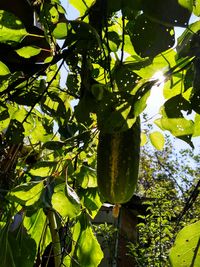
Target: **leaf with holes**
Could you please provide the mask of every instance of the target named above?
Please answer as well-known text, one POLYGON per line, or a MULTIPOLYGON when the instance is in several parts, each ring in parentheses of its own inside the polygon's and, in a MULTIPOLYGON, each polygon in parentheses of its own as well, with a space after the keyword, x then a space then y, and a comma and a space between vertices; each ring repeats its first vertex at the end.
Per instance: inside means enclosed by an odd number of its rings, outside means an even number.
POLYGON ((131 70, 131 66, 127 65, 124 65, 120 64, 116 66, 113 74, 119 91, 126 91, 130 92, 134 87, 136 83, 140 80, 140 77, 135 73, 131 70))
POLYGON ((191 106, 189 102, 181 95, 183 94, 180 94, 173 97, 166 101, 164 105, 164 109, 165 113, 168 118, 183 118, 183 116, 182 111, 186 111, 188 114, 191 113, 191 106))
POLYGON ((176 238, 174 246, 171 248, 169 256, 171 265, 173 267, 196 267, 200 266, 200 230, 199 232, 200 226, 200 220, 195 223, 187 226, 182 229, 178 234, 176 238))
POLYGON ((173 46, 175 41, 174 36, 174 32, 172 28, 160 24, 150 20, 143 14, 139 16, 138 16, 136 20, 134 22, 130 21, 127 23, 126 28, 131 37, 131 41, 137 54, 142 57, 154 57, 158 54, 166 50, 167 50, 173 46))
MULTIPOLYGON (((157 21, 161 24, 166 25, 175 26, 186 27, 189 21, 190 17, 191 14, 189 10, 182 5, 179 4, 177 0, 176 1, 172 0, 165 1, 155 0, 142 0, 142 6, 145 16, 152 18, 152 20, 157 21)), ((178 0, 182 2, 184 1, 182 0, 178 0)))

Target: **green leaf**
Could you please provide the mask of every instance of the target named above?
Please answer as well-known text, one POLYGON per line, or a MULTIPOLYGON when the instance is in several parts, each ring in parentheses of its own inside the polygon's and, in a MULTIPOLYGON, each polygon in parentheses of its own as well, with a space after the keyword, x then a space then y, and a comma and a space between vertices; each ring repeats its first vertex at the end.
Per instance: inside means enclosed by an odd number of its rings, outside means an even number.
MULTIPOLYGON (((103 253, 102 252, 99 244, 92 230, 91 226, 87 225, 81 232, 78 240, 77 253, 78 262, 82 264, 80 265, 83 267, 94 267, 98 266, 101 261, 103 257, 103 253)), ((85 218, 82 218, 82 220, 80 222, 83 228, 84 225, 85 227, 85 218)))
POLYGON ((194 15, 199 16, 200 16, 200 1, 198 0, 194 2, 195 1, 192 1, 193 3, 193 11, 194 15))
POLYGON ((69 0, 69 3, 73 6, 80 12, 80 16, 81 16, 86 13, 85 12, 87 9, 88 11, 88 8, 95 2, 92 0, 83 0, 85 1, 81 0, 80 1, 74 0, 69 0))
POLYGON ((85 207, 87 212, 93 220, 97 214, 99 210, 104 202, 104 200, 100 198, 98 191, 98 188, 88 188, 80 191, 81 202, 84 207, 85 207))
POLYGON ((44 186, 43 181, 39 182, 28 182, 30 183, 20 185, 11 190, 11 191, 8 195, 8 199, 12 201, 14 201, 20 204, 21 205, 29 206, 33 205, 37 202, 38 202, 43 192, 44 186))
POLYGON ((25 28, 20 20, 13 14, 4 10, 0 10, 0 42, 2 43, 6 43, 11 44, 14 42, 21 42, 26 35, 28 35, 28 34, 25 28))
POLYGON ((82 188, 88 188, 97 187, 97 180, 96 173, 95 169, 92 168, 88 166, 84 165, 82 165, 80 169, 75 174, 76 177, 78 182, 82 188))
POLYGON ((57 23, 55 29, 53 31, 53 36, 57 39, 65 39, 67 35, 68 31, 68 28, 67 23, 63 22, 59 22, 61 23, 57 23))
POLYGON ((15 144, 19 144, 23 141, 24 135, 24 128, 22 124, 22 123, 15 119, 12 119, 10 122, 10 123, 6 132, 6 138, 8 143, 15 144))
POLYGON ((0 76, 4 76, 10 74, 10 70, 9 69, 4 63, 0 61, 0 76))
POLYGON ((147 135, 143 132, 141 132, 141 141, 140 146, 144 146, 147 142, 147 135))
POLYGON ((25 58, 30 58, 30 57, 38 55, 41 51, 42 50, 38 47, 32 46, 26 46, 21 48, 20 48, 16 50, 15 50, 18 55, 25 58))
POLYGON ((52 207, 61 215, 64 220, 68 217, 70 218, 74 218, 78 216, 80 213, 80 201, 77 195, 73 189, 71 187, 67 185, 66 187, 65 183, 57 185, 54 189, 54 193, 52 196, 52 207))
POLYGON ((184 7, 188 9, 190 11, 192 11, 193 7, 193 0, 178 0, 179 4, 184 7))
POLYGON ((43 146, 43 148, 46 148, 50 150, 58 150, 62 148, 65 144, 64 142, 58 141, 50 141, 46 142, 43 146))
POLYGON ((165 142, 165 139, 162 133, 157 131, 150 133, 149 138, 150 136, 150 140, 153 146, 158 150, 162 150, 164 146, 165 142))
POLYGON ((53 172, 53 171, 56 167, 56 163, 55 162, 41 161, 43 162, 38 162, 30 169, 29 174, 33 176, 40 177, 46 177, 50 176, 53 172))
POLYGON ((192 135, 194 131, 194 124, 192 120, 188 120, 184 118, 167 118, 163 117, 163 118, 155 120, 155 124, 163 130, 167 130, 171 132, 174 136, 178 137, 188 135, 192 135))
POLYGON ((176 238, 174 246, 171 248, 169 256, 171 265, 173 267, 196 267, 200 266, 200 230, 199 232, 200 226, 200 220, 195 223, 187 226, 182 229, 178 234, 176 238))
POLYGON ((167 50, 174 45, 174 40, 175 42, 173 28, 169 27, 163 25, 150 20, 143 14, 139 16, 138 15, 134 22, 133 21, 129 21, 126 26, 131 38, 131 41, 137 54, 142 57, 154 57, 160 53, 166 50, 167 50))
POLYGON ((168 118, 182 118, 183 116, 182 111, 186 111, 188 114, 192 112, 190 104, 182 95, 183 94, 180 94, 173 97, 166 101, 164 105, 164 109, 165 113, 168 118))
POLYGON ((103 258, 103 253, 99 244, 93 232, 90 224, 85 214, 82 214, 79 218, 77 222, 74 226, 72 230, 73 236, 72 235, 73 244, 72 249, 70 255, 66 256, 64 260, 64 264, 68 267, 73 266, 73 267, 77 267, 81 265, 81 267, 95 267, 99 266, 100 263, 103 258))
MULTIPOLYGON (((200 46, 198 40, 198 32, 200 29, 200 21, 196 21, 188 26, 187 28, 178 39, 177 42, 177 47, 176 45, 177 52, 179 57, 190 56, 198 55, 198 53, 200 46)), ((199 0, 198 2, 200 3, 199 0)))
POLYGON ((157 21, 162 24, 165 25, 175 26, 186 27, 189 21, 191 14, 189 10, 179 4, 178 1, 170 0, 166 1, 154 0, 149 1, 147 0, 143 0, 142 2, 142 6, 144 14, 149 17, 153 19, 151 20, 157 21))
POLYGON ((117 86, 119 91, 125 91, 129 92, 133 89, 140 79, 140 76, 139 76, 131 70, 132 65, 130 64, 123 64, 125 65, 120 64, 115 67, 113 75, 117 86))
POLYGON ((35 213, 31 214, 30 215, 27 211, 26 215, 23 220, 23 224, 31 238, 35 241, 37 249, 38 250, 39 248, 40 253, 40 255, 41 257, 46 247, 50 244, 51 240, 51 235, 49 229, 48 227, 47 229, 47 218, 44 212, 43 213, 43 209, 38 209, 35 213))
POLYGON ((0 231, 0 243, 5 244, 1 247, 0 254, 0 265, 3 267, 7 266, 12 267, 31 267, 34 265, 34 261, 37 253, 35 241, 25 232, 27 231, 23 231, 22 227, 17 228, 14 232, 10 232, 8 228, 9 224, 5 224, 7 225, 0 231))
POLYGON ((119 35, 118 36, 117 32, 113 31, 109 31, 107 35, 109 44, 109 46, 112 52, 117 52, 118 49, 121 42, 119 35))
POLYGON ((196 114, 195 116, 194 125, 194 130, 193 137, 195 137, 200 136, 200 114, 196 114))

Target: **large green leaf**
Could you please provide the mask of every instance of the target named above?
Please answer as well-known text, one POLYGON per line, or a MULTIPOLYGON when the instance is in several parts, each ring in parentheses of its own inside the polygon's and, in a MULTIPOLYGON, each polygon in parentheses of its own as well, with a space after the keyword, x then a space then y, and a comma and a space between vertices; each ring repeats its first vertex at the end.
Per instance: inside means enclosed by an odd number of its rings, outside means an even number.
POLYGON ((28 34, 24 26, 20 20, 13 14, 3 10, 0 10, 0 42, 2 43, 6 43, 11 44, 14 42, 21 42, 26 35, 28 34))
POLYGON ((82 165, 80 169, 74 174, 78 182, 81 186, 83 188, 92 188, 97 187, 97 183, 96 170, 92 168, 85 165, 82 165))
POLYGON ((174 246, 171 248, 169 256, 170 258, 170 262, 172 267, 196 267, 200 266, 200 221, 196 222, 183 228, 178 234, 176 238, 174 246))
POLYGON ((81 209, 80 205, 80 201, 75 191, 69 186, 64 183, 58 185, 54 188, 54 192, 52 196, 52 207, 62 216, 63 220, 66 220, 69 216, 69 218, 73 218, 77 217, 80 213, 81 209))
POLYGON ((23 206, 23 205, 28 206, 34 205, 37 201, 38 202, 43 192, 44 186, 43 181, 39 181, 41 182, 31 182, 24 184, 18 186, 11 190, 11 191, 8 195, 8 199, 12 201, 16 202, 23 206))
POLYGON ((11 232, 10 233, 9 229, 7 224, 3 229, 0 230, 0 240, 1 244, 3 244, 0 251, 0 266, 5 267, 9 266, 10 267, 33 267, 37 251, 35 242, 22 228, 22 227, 17 228, 15 231, 11 232))
POLYGON ((86 218, 85 220, 84 216, 80 222, 82 227, 80 235, 77 244, 77 255, 78 261, 81 265, 83 267, 94 267, 98 266, 101 261, 103 257, 103 253, 102 252, 99 244, 92 230, 91 226, 87 225, 85 225, 86 223, 86 218))
POLYGON ((64 260, 64 264, 68 267, 77 267, 81 265, 81 267, 98 267, 103 257, 103 253, 99 244, 94 234, 90 224, 85 214, 82 214, 72 230, 73 234, 72 238, 74 242, 73 243, 72 251, 64 260))
POLYGON ((131 38, 131 41, 137 54, 141 56, 142 57, 153 57, 162 52, 166 50, 167 50, 174 45, 174 40, 175 42, 173 28, 168 27, 157 23, 148 19, 144 14, 142 14, 135 19, 135 21, 129 21, 126 26, 131 38))
POLYGON ((104 202, 104 199, 101 199, 97 186, 96 188, 92 188, 82 189, 80 192, 81 202, 82 204, 86 209, 87 212, 93 220, 95 216, 96 216, 99 210, 104 202))
POLYGON ((31 176, 42 177, 46 177, 50 176, 53 172, 53 170, 55 170, 57 164, 54 162, 43 161, 39 161, 30 169, 29 173, 31 176))
POLYGON ((160 119, 155 120, 155 124, 161 128, 163 130, 167 130, 171 132, 174 136, 178 137, 188 135, 192 135, 194 131, 194 124, 192 120, 188 120, 184 118, 169 118, 163 117, 160 119))
POLYGON ((185 27, 187 26, 191 14, 189 10, 182 5, 179 4, 177 0, 159 1, 161 0, 142 0, 142 6, 144 14, 161 23, 164 25, 176 26, 185 27))
POLYGON ((44 212, 43 213, 43 209, 38 209, 35 213, 31 214, 33 213, 26 212, 26 215, 23 220, 23 224, 31 238, 35 241, 37 249, 38 250, 39 248, 39 250, 41 257, 43 253, 48 244, 51 242, 51 235, 48 227, 47 226, 47 218, 44 212))

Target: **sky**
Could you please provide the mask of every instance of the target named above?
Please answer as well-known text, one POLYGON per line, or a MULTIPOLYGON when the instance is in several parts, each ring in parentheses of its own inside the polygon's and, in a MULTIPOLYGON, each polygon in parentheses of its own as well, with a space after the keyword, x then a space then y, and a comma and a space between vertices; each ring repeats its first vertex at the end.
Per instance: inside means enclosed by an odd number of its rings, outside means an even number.
MULTIPOLYGON (((147 107, 145 111, 148 115, 150 119, 152 116, 152 121, 159 117, 159 110, 165 101, 164 97, 163 96, 163 83, 159 86, 160 87, 156 86, 151 89, 151 94, 147 102, 147 107)), ((70 5, 68 0, 61 0, 61 4, 65 9, 67 13, 67 19, 71 20, 75 19, 79 16, 79 12, 71 5, 70 5)), ((178 139, 176 139, 174 145, 178 150, 190 148, 185 142, 178 139)), ((176 39, 182 34, 185 29, 184 28, 176 27, 175 30, 175 39, 176 39)), ((195 147, 194 153, 197 154, 200 148, 199 144, 199 138, 196 138, 193 140, 196 148, 195 147)), ((194 22, 198 20, 198 18, 192 15, 189 24, 194 22)), ((154 75, 158 75, 155 77, 163 79, 162 78, 162 72, 158 72, 154 75)), ((156 126, 154 126, 155 131, 160 129, 156 126)))

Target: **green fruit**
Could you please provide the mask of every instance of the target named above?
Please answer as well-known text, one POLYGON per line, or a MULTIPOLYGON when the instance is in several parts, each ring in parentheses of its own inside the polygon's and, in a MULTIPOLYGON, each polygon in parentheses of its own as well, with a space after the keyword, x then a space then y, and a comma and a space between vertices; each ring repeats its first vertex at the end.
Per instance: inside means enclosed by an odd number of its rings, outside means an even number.
POLYGON ((123 132, 109 133, 104 133, 100 132, 99 136, 99 140, 97 154, 97 179, 100 192, 106 200, 113 204, 117 204, 124 203, 130 200, 134 193, 137 184, 138 178, 139 165, 140 153, 140 122, 139 117, 133 126, 129 129, 123 132))

